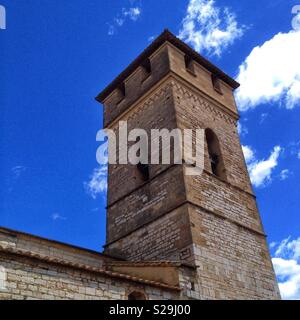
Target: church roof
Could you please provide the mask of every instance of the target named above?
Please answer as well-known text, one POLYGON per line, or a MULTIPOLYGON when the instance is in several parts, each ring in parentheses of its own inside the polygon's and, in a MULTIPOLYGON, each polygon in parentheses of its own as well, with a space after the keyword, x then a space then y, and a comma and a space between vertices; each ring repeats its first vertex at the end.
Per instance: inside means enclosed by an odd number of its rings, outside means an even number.
POLYGON ((96 98, 97 101, 101 102, 116 88, 136 69, 143 63, 146 58, 147 58, 159 48, 163 43, 168 42, 172 44, 188 55, 191 58, 197 62, 211 72, 217 76, 226 83, 234 89, 239 88, 239 83, 225 73, 201 55, 194 50, 189 46, 177 37, 167 29, 165 29, 136 59, 105 88, 96 98))

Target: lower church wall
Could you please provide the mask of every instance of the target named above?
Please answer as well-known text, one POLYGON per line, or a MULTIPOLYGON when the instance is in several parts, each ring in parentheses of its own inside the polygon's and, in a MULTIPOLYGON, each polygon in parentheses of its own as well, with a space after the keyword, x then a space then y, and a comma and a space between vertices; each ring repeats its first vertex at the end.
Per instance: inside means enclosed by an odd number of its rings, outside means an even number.
POLYGON ((127 300, 130 293, 135 292, 142 293, 146 299, 152 300, 157 299, 161 300, 178 298, 178 292, 125 280, 116 279, 103 275, 96 274, 85 270, 78 270, 74 268, 63 267, 37 261, 27 258, 8 255, 2 252, 0 254, 0 300, 14 299, 17 300, 36 300, 62 300, 127 300))

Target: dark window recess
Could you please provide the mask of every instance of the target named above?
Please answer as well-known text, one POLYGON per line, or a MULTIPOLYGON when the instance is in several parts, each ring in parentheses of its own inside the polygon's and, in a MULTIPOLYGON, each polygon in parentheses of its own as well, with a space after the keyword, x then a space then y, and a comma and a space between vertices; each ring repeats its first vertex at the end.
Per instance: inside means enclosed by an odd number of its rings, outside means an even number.
POLYGON ((195 74, 194 67, 193 59, 190 56, 186 55, 185 56, 185 67, 186 69, 194 74, 195 74))
POLYGON ((151 73, 151 63, 149 58, 147 59, 145 59, 142 63, 141 65, 144 69, 147 75, 151 73))
POLYGON ((221 94, 222 94, 222 92, 219 78, 213 74, 212 75, 212 83, 214 90, 221 94))
POLYGON ((123 81, 118 88, 118 89, 120 93, 120 99, 117 104, 121 102, 125 97, 126 93, 125 84, 123 81))
POLYGON ((226 180, 226 173, 224 165, 218 139, 214 132, 210 129, 206 129, 205 132, 206 141, 207 145, 208 153, 210 163, 211 171, 213 174, 219 177, 224 180, 226 180))
POLYGON ((218 171, 217 171, 219 159, 218 155, 211 153, 209 153, 209 157, 211 165, 212 172, 214 175, 218 175, 218 171))
POLYGON ((150 180, 149 179, 149 165, 147 164, 138 163, 137 166, 138 169, 142 176, 144 181, 150 180))
POLYGON ((144 294, 141 292, 133 292, 128 295, 128 300, 147 300, 145 294, 144 294))
POLYGON ((194 291, 195 291, 195 283, 193 282, 191 282, 191 290, 194 291))
POLYGON ((125 97, 126 93, 125 87, 125 83, 123 81, 122 83, 119 87, 119 89, 123 96, 125 97))

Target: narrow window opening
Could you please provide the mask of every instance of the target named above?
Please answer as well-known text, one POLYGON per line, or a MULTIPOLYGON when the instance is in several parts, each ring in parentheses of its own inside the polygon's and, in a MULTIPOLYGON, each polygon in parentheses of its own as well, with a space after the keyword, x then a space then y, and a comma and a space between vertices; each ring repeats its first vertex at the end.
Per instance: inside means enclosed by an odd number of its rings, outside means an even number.
POLYGON ((221 86, 220 84, 220 80, 216 75, 212 74, 212 84, 215 91, 216 91, 220 94, 222 94, 221 86))
POLYGON ((187 70, 194 74, 195 75, 194 65, 193 60, 190 56, 186 55, 185 56, 185 66, 186 70, 187 70))
POLYGON ((149 165, 147 164, 138 163, 137 166, 138 169, 142 176, 144 181, 150 180, 149 179, 150 175, 149 174, 149 165))
POLYGON ((118 89, 120 93, 120 100, 116 103, 118 104, 124 99, 126 94, 125 83, 123 82, 119 85, 118 89))
POLYGON ((119 89, 123 96, 125 97, 126 93, 125 84, 126 83, 122 82, 119 87, 119 89))
POLYGON ((208 155, 209 159, 211 172, 216 176, 217 176, 225 180, 226 178, 225 173, 225 169, 222 157, 218 139, 214 132, 210 129, 206 129, 205 132, 206 139, 208 151, 208 155))
POLYGON ((195 283, 193 282, 191 282, 191 290, 194 291, 195 291, 195 283))
POLYGON ((142 66, 147 74, 148 75, 150 74, 152 70, 151 69, 151 63, 149 58, 148 58, 144 60, 141 65, 142 65, 142 66))
POLYGON ((209 153, 209 155, 211 166, 212 172, 214 175, 218 175, 218 169, 217 171, 218 167, 219 159, 218 155, 217 155, 213 153, 209 153))

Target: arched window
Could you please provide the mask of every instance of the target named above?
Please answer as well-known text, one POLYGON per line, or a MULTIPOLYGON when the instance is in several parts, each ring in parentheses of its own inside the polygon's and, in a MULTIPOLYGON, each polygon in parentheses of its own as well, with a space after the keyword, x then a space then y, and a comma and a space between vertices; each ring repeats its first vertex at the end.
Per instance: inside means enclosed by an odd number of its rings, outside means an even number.
POLYGON ((137 291, 135 291, 131 292, 128 296, 128 300, 147 300, 145 294, 141 292, 137 291))
POLYGON ((226 176, 224 164, 220 148, 218 139, 215 133, 210 129, 206 129, 205 132, 206 141, 207 145, 210 164, 211 168, 211 172, 215 175, 225 180, 226 176))

